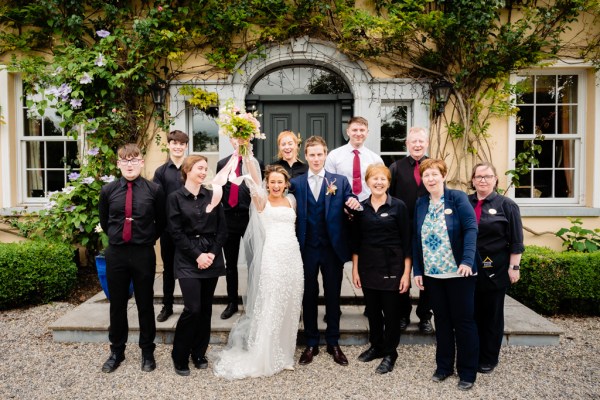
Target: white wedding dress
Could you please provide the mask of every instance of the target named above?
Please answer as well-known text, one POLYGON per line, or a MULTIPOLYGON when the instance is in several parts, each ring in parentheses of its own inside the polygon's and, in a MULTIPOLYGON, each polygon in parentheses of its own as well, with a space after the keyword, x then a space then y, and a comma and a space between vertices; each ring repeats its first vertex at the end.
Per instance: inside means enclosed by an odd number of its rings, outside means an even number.
MULTIPOLYGON (((274 207, 267 201, 262 212, 258 213, 258 219, 264 231, 264 244, 259 269, 252 264, 249 269, 250 279, 248 297, 245 304, 245 313, 234 326, 230 334, 227 347, 215 357, 214 370, 215 375, 229 379, 239 379, 249 377, 271 376, 285 369, 293 369, 297 335, 304 287, 303 265, 295 230, 296 213, 293 207, 274 207)), ((295 207, 294 197, 290 197, 289 202, 295 207)))

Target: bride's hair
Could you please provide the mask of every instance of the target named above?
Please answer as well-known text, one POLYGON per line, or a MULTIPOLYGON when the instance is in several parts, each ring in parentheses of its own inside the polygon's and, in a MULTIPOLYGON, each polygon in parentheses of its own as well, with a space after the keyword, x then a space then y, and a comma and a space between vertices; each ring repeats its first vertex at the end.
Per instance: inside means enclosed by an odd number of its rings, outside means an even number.
POLYGON ((286 188, 288 188, 289 190, 290 184, 290 177, 288 173, 282 166, 278 165, 268 165, 265 169, 265 187, 269 186, 267 185, 269 178, 270 174, 275 173, 279 173, 283 175, 285 180, 286 188))

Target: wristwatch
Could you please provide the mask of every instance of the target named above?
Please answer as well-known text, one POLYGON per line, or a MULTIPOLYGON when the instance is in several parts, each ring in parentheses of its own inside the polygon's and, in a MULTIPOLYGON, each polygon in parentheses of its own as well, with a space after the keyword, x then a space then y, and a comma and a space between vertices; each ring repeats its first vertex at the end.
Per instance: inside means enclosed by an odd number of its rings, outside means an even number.
POLYGON ((510 267, 511 269, 516 271, 520 270, 520 265, 509 265, 509 269, 510 267))

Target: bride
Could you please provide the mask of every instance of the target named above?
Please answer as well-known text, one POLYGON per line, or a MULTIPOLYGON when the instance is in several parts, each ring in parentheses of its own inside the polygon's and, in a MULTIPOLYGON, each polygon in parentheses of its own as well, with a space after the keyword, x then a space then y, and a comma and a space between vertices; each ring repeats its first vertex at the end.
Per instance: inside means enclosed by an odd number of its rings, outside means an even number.
POLYGON ((295 232, 295 198, 290 194, 286 194, 290 179, 284 168, 278 165, 270 165, 265 170, 265 188, 260 187, 260 175, 257 160, 248 156, 244 161, 252 179, 246 178, 247 183, 251 190, 252 200, 250 223, 243 239, 246 259, 251 260, 249 268, 248 290, 244 306, 245 312, 232 328, 226 348, 215 357, 214 370, 215 375, 229 379, 268 376, 278 373, 284 369, 293 370, 297 334, 304 286, 303 265, 299 246, 295 232))

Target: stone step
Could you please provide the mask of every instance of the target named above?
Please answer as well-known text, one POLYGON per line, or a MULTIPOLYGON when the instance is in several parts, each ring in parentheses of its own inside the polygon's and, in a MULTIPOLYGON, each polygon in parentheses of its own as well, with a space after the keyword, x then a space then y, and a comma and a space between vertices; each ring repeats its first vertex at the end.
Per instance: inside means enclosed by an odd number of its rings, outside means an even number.
MULTIPOLYGON (((62 342, 108 342, 109 305, 102 291, 58 320, 50 327, 55 341, 62 342)), ((562 329, 508 296, 505 303, 505 328, 503 344, 536 346, 557 345, 562 329)), ((346 266, 342 288, 342 316, 340 322, 340 345, 361 345, 368 343, 368 319, 363 316, 362 291, 352 287, 348 265, 346 266)), ((228 333, 239 315, 226 320, 220 320, 220 314, 224 308, 223 304, 217 304, 213 307, 211 344, 226 344, 228 333)), ((181 304, 175 304, 173 316, 163 323, 157 323, 156 343, 172 343, 176 324, 183 307, 181 304)), ((433 344, 436 336, 420 334, 416 323, 418 319, 413 306, 412 322, 401 337, 401 344, 433 344)), ((139 326, 135 301, 131 299, 128 306, 129 333, 129 343, 137 343, 139 338, 139 326)), ((155 290, 158 295, 155 302, 155 316, 159 313, 161 308, 162 286, 161 276, 157 275, 155 290)), ((216 297, 225 299, 225 280, 223 276, 218 283, 216 297)), ((324 331, 326 326, 322 320, 325 306, 319 306, 319 329, 324 331)), ((302 345, 303 335, 303 325, 301 320, 299 328, 298 341, 302 345)), ((240 282, 245 282, 245 278, 240 270, 240 282)), ((411 296, 417 296, 419 291, 413 289, 411 296)), ((180 290, 176 287, 176 294, 180 297, 180 290)), ((246 290, 240 284, 240 291, 246 290)))

